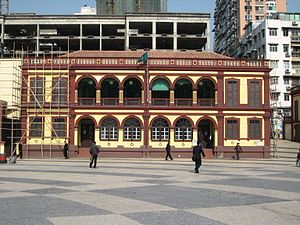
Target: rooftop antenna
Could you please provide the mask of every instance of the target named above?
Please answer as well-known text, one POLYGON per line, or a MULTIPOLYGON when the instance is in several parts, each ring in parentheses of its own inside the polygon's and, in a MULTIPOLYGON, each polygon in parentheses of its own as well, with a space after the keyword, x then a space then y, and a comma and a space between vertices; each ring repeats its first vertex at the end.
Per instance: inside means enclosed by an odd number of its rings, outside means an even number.
POLYGON ((0 9, 1 15, 7 15, 5 16, 9 15, 9 0, 0 0, 0 9))

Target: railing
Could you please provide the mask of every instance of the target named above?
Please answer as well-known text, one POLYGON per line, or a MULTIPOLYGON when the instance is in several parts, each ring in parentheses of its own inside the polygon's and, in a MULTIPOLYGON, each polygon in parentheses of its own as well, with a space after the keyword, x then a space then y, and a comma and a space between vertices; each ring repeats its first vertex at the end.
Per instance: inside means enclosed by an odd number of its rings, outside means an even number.
POLYGON ((300 42, 300 37, 291 37, 291 41, 294 42, 300 42))
POLYGON ((78 104, 81 105, 92 106, 96 104, 96 98, 78 98, 78 104))
POLYGON ((175 105, 178 106, 192 106, 192 101, 193 103, 192 99, 188 98, 180 98, 182 99, 177 98, 176 100, 175 98, 175 105))
POLYGON ((169 106, 170 104, 170 99, 160 98, 152 98, 152 105, 155 106, 169 106))
POLYGON ((198 106, 215 106, 215 99, 213 98, 199 98, 197 101, 198 106))
POLYGON ((101 98, 101 105, 105 106, 106 105, 118 105, 119 103, 119 99, 117 98, 101 98))
POLYGON ((141 105, 141 98, 124 98, 124 105, 128 106, 137 105, 141 105))

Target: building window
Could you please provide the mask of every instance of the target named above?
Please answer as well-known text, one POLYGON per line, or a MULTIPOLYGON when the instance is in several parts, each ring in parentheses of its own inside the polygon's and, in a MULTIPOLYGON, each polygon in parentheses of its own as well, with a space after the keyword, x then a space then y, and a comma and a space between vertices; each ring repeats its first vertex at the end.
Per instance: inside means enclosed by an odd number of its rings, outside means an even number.
POLYGON ((276 44, 269 44, 270 52, 277 52, 278 50, 278 45, 276 44))
POLYGON ((67 84, 67 78, 65 77, 54 77, 52 81, 52 103, 57 104, 66 104, 67 102, 68 93, 67 92, 68 85, 67 84))
POLYGON ((238 81, 236 80, 227 80, 226 97, 226 105, 230 107, 234 107, 238 106, 239 100, 238 85, 238 81))
POLYGON ((289 34, 289 33, 288 29, 283 29, 283 36, 287 37, 289 34))
POLYGON ((40 139, 43 135, 43 118, 41 117, 34 117, 33 119, 32 117, 30 128, 30 137, 40 137, 40 139))
POLYGON ((270 68, 274 68, 272 69, 277 68, 278 68, 278 60, 270 60, 270 68))
POLYGON ((227 119, 226 122, 226 139, 239 139, 239 121, 236 119, 227 119))
POLYGON ((65 138, 67 133, 67 127, 66 118, 62 117, 58 117, 56 118, 52 118, 52 137, 59 138, 65 138))
POLYGON ((184 118, 178 120, 175 125, 175 140, 192 140, 192 125, 190 121, 184 118))
POLYGON ((141 126, 140 122, 136 119, 134 118, 129 118, 131 119, 127 119, 124 124, 124 140, 129 141, 137 141, 141 140, 141 126))
POLYGON ((249 83, 249 89, 248 98, 249 106, 253 107, 257 107, 261 105, 261 82, 258 80, 250 80, 249 83))
POLYGON ((283 51, 286 53, 290 52, 289 51, 289 45, 287 44, 283 44, 283 51))
POLYGON ((159 118, 154 121, 152 125, 152 132, 151 137, 152 135, 152 140, 156 140, 154 141, 160 140, 158 141, 165 140, 169 140, 169 127, 168 122, 164 119, 159 118))
POLYGON ((251 139, 261 139, 261 120, 259 119, 250 119, 248 122, 248 138, 251 139))
POLYGON ((289 61, 285 60, 283 61, 284 67, 284 69, 289 69, 290 68, 290 64, 289 61))
POLYGON ((291 80, 287 77, 284 77, 284 83, 285 85, 289 85, 290 81, 291 80))
POLYGON ((272 36, 277 36, 277 29, 271 28, 269 28, 269 35, 272 36))
POLYGON ((272 77, 270 78, 270 82, 271 86, 273 84, 278 84, 278 77, 272 77))
POLYGON ((112 118, 105 118, 101 124, 100 129, 100 140, 118 140, 118 125, 116 121, 112 118))
POLYGON ((298 110, 299 112, 298 106, 298 102, 297 99, 294 103, 294 115, 295 121, 298 121, 299 117, 298 116, 298 110))
POLYGON ((266 37, 265 36, 265 30, 263 28, 262 33, 262 38, 266 37))
POLYGON ((279 99, 280 93, 276 92, 271 92, 270 95, 271 101, 278 101, 279 99))
POLYGON ((290 99, 290 94, 289 93, 285 93, 284 96, 284 101, 289 101, 290 99))
POLYGON ((30 79, 30 85, 31 89, 30 93, 31 98, 31 102, 39 105, 44 103, 44 78, 40 77, 35 77, 30 79))

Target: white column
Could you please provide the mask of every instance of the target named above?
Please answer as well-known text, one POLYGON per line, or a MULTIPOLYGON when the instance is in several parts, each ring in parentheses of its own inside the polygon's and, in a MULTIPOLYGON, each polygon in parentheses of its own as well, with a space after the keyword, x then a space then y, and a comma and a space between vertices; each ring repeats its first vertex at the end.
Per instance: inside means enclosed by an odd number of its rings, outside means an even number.
POLYGON ((152 49, 155 50, 156 50, 156 22, 153 22, 152 25, 152 49))

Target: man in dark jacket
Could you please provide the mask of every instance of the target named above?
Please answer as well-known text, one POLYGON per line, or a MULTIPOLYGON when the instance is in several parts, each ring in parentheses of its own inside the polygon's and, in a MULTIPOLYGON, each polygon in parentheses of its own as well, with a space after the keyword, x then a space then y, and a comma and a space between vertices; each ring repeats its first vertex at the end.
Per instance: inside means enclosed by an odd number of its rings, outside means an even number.
POLYGON ((300 167, 300 148, 299 151, 297 155, 296 166, 299 167, 300 167))
POLYGON ((96 168, 98 154, 100 151, 98 146, 97 146, 95 141, 93 141, 93 143, 89 150, 90 156, 91 154, 90 163, 90 168, 92 168, 92 164, 94 163, 93 169, 94 168, 96 168))
POLYGON ((194 146, 193 149, 193 159, 195 162, 195 170, 194 168, 195 173, 199 173, 199 169, 202 163, 201 154, 204 157, 206 157, 202 147, 201 144, 202 143, 197 142, 197 146, 194 146))
POLYGON ((237 143, 234 149, 236 153, 236 160, 239 160, 240 158, 239 154, 242 152, 242 148, 239 143, 237 143))
POLYGON ((170 152, 171 152, 171 148, 169 140, 166 146, 166 155, 165 160, 168 160, 168 156, 172 161, 173 159, 170 152))
POLYGON ((67 142, 65 140, 64 144, 63 151, 65 159, 68 159, 69 157, 69 153, 68 155, 69 151, 69 147, 67 142))

